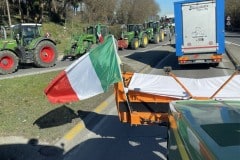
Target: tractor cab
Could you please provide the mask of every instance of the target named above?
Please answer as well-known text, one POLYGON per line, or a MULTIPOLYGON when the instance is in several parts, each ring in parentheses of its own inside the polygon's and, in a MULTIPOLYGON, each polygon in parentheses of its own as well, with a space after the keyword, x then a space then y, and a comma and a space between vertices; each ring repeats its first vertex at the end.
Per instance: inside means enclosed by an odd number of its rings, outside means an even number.
POLYGON ((94 26, 89 26, 88 28, 87 26, 86 34, 95 34, 95 30, 94 26))
POLYGON ((152 21, 147 23, 146 24, 146 28, 154 28, 154 22, 152 21))
POLYGON ((127 27, 127 32, 134 32, 134 35, 136 36, 140 35, 138 34, 143 31, 143 26, 140 24, 128 24, 127 27))
POLYGON ((143 30, 143 26, 140 24, 131 24, 127 25, 127 30, 128 32, 135 31, 139 31, 139 32, 143 30))
POLYGON ((26 46, 30 44, 34 38, 35 39, 41 37, 41 24, 28 23, 26 24, 21 24, 13 25, 11 26, 12 34, 13 38, 16 39, 17 43, 22 46, 26 46))
MULTIPOLYGON (((94 26, 91 26, 87 27, 86 34, 93 35, 97 35, 97 29, 98 25, 94 26)), ((103 25, 99 25, 100 29, 100 31, 103 37, 105 37, 105 36, 109 35, 109 31, 107 26, 103 25)))
POLYGON ((107 26, 103 25, 99 26, 102 28, 100 28, 102 36, 105 37, 108 35, 109 35, 109 30, 107 26))

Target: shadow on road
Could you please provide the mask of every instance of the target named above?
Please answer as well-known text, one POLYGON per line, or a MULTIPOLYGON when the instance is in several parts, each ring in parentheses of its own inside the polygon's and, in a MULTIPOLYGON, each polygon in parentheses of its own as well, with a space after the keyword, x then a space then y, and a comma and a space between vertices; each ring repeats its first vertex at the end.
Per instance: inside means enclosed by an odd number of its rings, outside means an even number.
MULTIPOLYGON (((71 109, 65 106, 60 106, 44 115, 34 122, 41 128, 52 127, 62 125, 66 123, 70 123, 74 118, 79 118, 84 122, 85 128, 92 132, 97 136, 82 142, 68 152, 63 154, 63 150, 59 148, 47 146, 40 146, 34 145, 33 148, 39 148, 33 153, 41 158, 42 156, 49 157, 49 153, 56 156, 51 156, 53 160, 56 157, 61 160, 64 156, 64 159, 85 159, 94 160, 99 157, 105 160, 111 160, 114 158, 115 160, 126 159, 141 159, 144 157, 145 159, 158 160, 164 159, 167 152, 166 146, 160 145, 165 142, 166 144, 167 132, 167 128, 156 125, 148 126, 131 126, 128 124, 120 123, 118 117, 114 115, 105 115, 87 111, 80 110, 76 113, 71 109), (95 126, 100 122, 102 122, 101 128, 95 126)), ((14 147, 21 152, 22 149, 31 152, 32 149, 27 145, 22 145, 16 144, 12 146, 0 146, 11 150, 15 150, 14 147)), ((31 155, 29 155, 29 159, 31 159, 31 155)), ((23 160, 21 159, 15 159, 18 160, 23 160)), ((64 143, 63 146, 64 149, 64 143)))
POLYGON ((169 55, 169 51, 163 51, 155 50, 151 50, 153 51, 141 52, 136 52, 128 56, 125 57, 131 59, 132 59, 136 61, 138 61, 147 65, 152 66, 150 67, 154 68, 158 62, 162 60, 167 56, 169 55))
POLYGON ((30 139, 28 143, 26 144, 10 144, 0 145, 0 159, 3 160, 63 160, 63 149, 57 147, 46 145, 39 145, 37 139, 30 139))
MULTIPOLYGON (((150 66, 153 68, 158 69, 162 69, 167 66, 171 66, 173 70, 207 70, 213 67, 214 68, 220 68, 216 66, 213 65, 215 64, 193 64, 179 65, 178 62, 177 57, 175 54, 175 52, 165 51, 153 50, 154 51, 140 52, 136 52, 128 56, 127 57, 127 58, 135 60, 150 66)), ((173 46, 174 48, 174 45, 173 46)))
POLYGON ((78 111, 81 119, 83 119, 86 128, 97 136, 87 140, 79 144, 65 155, 65 159, 73 159, 75 158, 80 159, 84 159, 95 160, 96 158, 100 158, 105 160, 109 160, 136 159, 144 159, 159 160, 164 159, 167 152, 167 149, 161 144, 166 142, 167 134, 167 127, 157 126, 159 125, 131 126, 128 124, 120 123, 118 117, 113 115, 106 115, 100 114, 93 112, 83 111, 78 111), (80 116, 86 114, 90 115, 95 118, 90 119, 82 117, 80 116), (100 122, 103 124, 101 127, 96 127, 96 123, 100 122))

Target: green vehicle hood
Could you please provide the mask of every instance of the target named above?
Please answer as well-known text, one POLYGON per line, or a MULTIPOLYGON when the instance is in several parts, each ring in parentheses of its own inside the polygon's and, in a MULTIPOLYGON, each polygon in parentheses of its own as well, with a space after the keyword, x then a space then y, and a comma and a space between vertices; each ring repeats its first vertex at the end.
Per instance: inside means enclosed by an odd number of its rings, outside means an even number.
POLYGON ((4 40, 0 40, 0 46, 1 50, 6 49, 14 50, 14 49, 17 45, 16 40, 11 39, 8 39, 4 40))
POLYGON ((44 38, 42 37, 38 37, 40 38, 36 38, 31 41, 31 43, 28 43, 30 44, 26 46, 27 49, 31 49, 35 48, 35 45, 44 38))
POLYGON ((131 32, 124 32, 123 35, 124 38, 130 40, 133 38, 134 38, 134 32, 133 31, 131 32))
POLYGON ((170 104, 171 108, 171 112, 176 120, 179 134, 183 141, 186 148, 189 153, 190 157, 195 160, 201 159, 205 159, 206 155, 212 159, 223 160, 233 160, 239 158, 240 154, 240 101, 212 101, 214 100, 206 101, 190 101, 177 101, 170 104))

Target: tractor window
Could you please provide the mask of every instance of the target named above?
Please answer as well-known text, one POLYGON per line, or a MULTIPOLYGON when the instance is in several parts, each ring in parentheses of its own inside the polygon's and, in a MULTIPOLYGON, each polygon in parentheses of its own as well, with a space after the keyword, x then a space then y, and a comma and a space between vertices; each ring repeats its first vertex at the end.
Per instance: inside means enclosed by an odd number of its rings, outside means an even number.
POLYGON ((87 34, 94 34, 94 28, 92 27, 88 27, 87 30, 87 34))
POLYGON ((17 25, 13 27, 12 30, 12 35, 15 40, 18 34, 19 36, 21 33, 20 27, 21 26, 17 25))
POLYGON ((153 27, 155 30, 158 26, 158 24, 157 23, 153 23, 153 27))
POLYGON ((154 23, 152 22, 151 21, 148 25, 149 28, 153 28, 154 27, 154 23))
POLYGON ((28 26, 24 26, 22 32, 23 37, 27 37, 32 38, 34 37, 34 32, 32 28, 33 27, 28 26))
POLYGON ((31 38, 35 38, 40 37, 40 35, 39 28, 35 26, 23 26, 22 32, 23 38, 26 37, 31 38))
POLYGON ((143 26, 139 25, 137 25, 136 28, 137 31, 140 32, 143 30, 143 26))
POLYGON ((104 36, 108 35, 108 31, 107 27, 101 27, 101 32, 103 36, 104 36))
POLYGON ((128 29, 127 27, 128 32, 134 31, 136 26, 134 25, 128 25, 128 29))

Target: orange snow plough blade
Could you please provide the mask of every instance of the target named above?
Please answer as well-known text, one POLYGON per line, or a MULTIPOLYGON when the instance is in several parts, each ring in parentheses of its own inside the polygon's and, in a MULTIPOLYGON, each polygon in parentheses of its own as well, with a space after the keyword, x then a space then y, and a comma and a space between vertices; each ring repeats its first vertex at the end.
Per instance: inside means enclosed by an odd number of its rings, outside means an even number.
POLYGON ((115 94, 116 102, 119 118, 121 122, 129 123, 132 125, 138 125, 156 123, 164 123, 168 122, 169 102, 170 102, 174 100, 179 100, 176 98, 172 98, 161 96, 144 93, 143 93, 136 91, 128 91, 127 95, 126 93, 125 95, 124 89, 124 85, 127 87, 133 75, 133 73, 128 72, 123 74, 124 84, 121 82, 115 84, 114 88, 115 90, 115 94))
MULTIPOLYGON (((181 100, 185 99, 186 100, 192 99, 193 100, 205 100, 229 98, 240 98, 239 93, 240 88, 239 80, 239 72, 238 70, 230 76, 220 78, 220 81, 223 84, 219 86, 220 83, 214 88, 203 88, 206 94, 206 89, 208 94, 208 95, 195 95, 193 91, 196 91, 195 85, 193 90, 191 87, 193 85, 188 85, 189 81, 181 82, 182 78, 176 77, 172 72, 167 72, 167 75, 171 77, 167 79, 168 82, 164 81, 160 81, 156 87, 162 87, 164 91, 168 90, 168 93, 184 93, 187 95, 184 97, 176 97, 165 94, 161 94, 147 93, 141 90, 144 90, 143 86, 136 86, 133 91, 128 88, 131 88, 130 83, 134 76, 134 73, 129 72, 123 73, 123 82, 119 82, 114 85, 115 99, 119 117, 120 121, 125 123, 129 123, 132 125, 155 124, 162 124, 164 125, 169 123, 169 112, 170 110, 169 103, 173 101, 181 100), (169 84, 169 80, 171 80, 175 83, 171 83, 171 85, 166 85, 169 84), (173 89, 172 84, 179 87, 173 89), (212 91, 210 95, 208 91, 212 91), (239 88, 236 88, 236 84, 239 88), (227 95, 229 97, 223 97, 227 95), (235 88, 233 91, 233 86, 235 88)), ((151 81, 147 82, 149 79, 141 81, 140 85, 151 84, 151 81)), ((204 85, 208 84, 209 86, 213 86, 209 83, 204 83, 204 85)), ((154 88, 155 92, 158 88, 154 88)), ((217 81, 216 77, 214 80, 217 81)), ((201 85, 199 88, 202 89, 201 85)), ((205 82, 205 80, 201 82, 205 82)))

